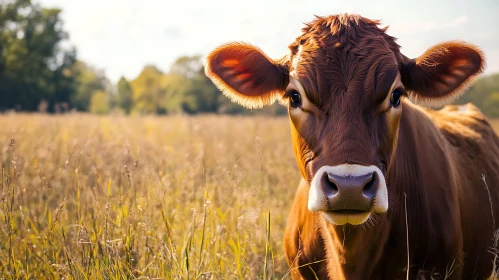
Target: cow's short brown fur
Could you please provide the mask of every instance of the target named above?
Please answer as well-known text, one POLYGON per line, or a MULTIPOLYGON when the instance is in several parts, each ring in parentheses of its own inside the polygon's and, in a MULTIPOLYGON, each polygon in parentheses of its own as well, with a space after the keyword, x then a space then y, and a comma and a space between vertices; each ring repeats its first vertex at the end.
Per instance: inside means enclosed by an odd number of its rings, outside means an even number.
POLYGON ((410 101, 436 106, 453 101, 484 67, 483 55, 478 48, 464 42, 449 42, 436 45, 416 59, 409 59, 400 52, 394 38, 386 34, 386 28, 378 28, 379 22, 353 15, 336 15, 328 17, 319 17, 303 29, 303 33, 290 46, 290 53, 279 60, 272 60, 255 47, 246 44, 234 43, 219 47, 207 57, 206 73, 229 98, 250 108, 263 106, 279 99, 289 104, 285 90, 292 76, 301 83, 312 106, 290 115, 294 150, 302 178, 289 217, 284 240, 286 254, 293 278, 318 279, 404 279, 408 268, 411 278, 484 279, 491 275, 495 260, 494 250, 498 249, 493 237, 499 222, 499 139, 484 116, 473 105, 445 107, 438 111, 424 109, 410 101), (310 181, 321 166, 345 164, 375 165, 383 171, 388 191, 389 207, 387 213, 375 214, 362 226, 330 224, 321 214, 309 211, 307 207, 310 181), (386 102, 392 83, 408 93, 399 108, 390 108, 386 102))

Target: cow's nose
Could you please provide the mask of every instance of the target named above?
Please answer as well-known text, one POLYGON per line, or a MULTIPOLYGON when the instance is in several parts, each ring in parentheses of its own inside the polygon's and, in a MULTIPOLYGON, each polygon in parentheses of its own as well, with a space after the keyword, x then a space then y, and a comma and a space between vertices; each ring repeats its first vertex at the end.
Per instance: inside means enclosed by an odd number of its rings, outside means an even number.
POLYGON ((360 175, 338 175, 331 172, 325 172, 322 178, 321 184, 327 200, 328 211, 335 211, 348 213, 351 212, 362 212, 369 211, 376 194, 378 186, 378 179, 376 173, 372 172, 360 175))

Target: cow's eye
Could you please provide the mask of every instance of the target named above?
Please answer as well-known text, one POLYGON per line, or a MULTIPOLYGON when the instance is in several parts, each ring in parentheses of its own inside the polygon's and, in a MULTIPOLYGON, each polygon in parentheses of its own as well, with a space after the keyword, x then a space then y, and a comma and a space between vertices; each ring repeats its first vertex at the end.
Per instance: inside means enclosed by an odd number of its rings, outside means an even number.
POLYGON ((394 107, 398 107, 400 105, 402 93, 398 90, 394 90, 391 94, 390 100, 390 104, 394 107))
POLYGON ((288 95, 290 100, 290 105, 292 108, 296 108, 300 106, 301 106, 302 100, 301 96, 299 92, 295 90, 289 90, 286 95, 288 95))

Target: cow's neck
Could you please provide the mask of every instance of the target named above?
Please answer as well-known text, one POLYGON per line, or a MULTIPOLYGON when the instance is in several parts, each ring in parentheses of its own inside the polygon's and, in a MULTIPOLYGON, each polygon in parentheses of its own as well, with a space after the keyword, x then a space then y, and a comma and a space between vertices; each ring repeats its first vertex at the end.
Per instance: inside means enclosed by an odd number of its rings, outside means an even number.
MULTIPOLYGON (((375 221, 371 221, 364 225, 360 226, 342 225, 344 226, 335 226, 327 222, 321 216, 319 221, 321 234, 323 237, 328 258, 328 270, 330 278, 335 279, 341 279, 345 274, 347 279, 360 279, 361 275, 372 275, 377 264, 383 256, 384 250, 390 236, 390 223, 385 214, 374 217, 375 221)), ((398 248, 402 253, 405 252, 405 248, 398 248)))
POLYGON ((346 225, 342 226, 335 226, 322 219, 319 223, 321 232, 323 236, 328 257, 328 270, 332 279, 341 278, 343 274, 353 279, 361 275, 373 275, 381 258, 386 258, 385 249, 389 249, 393 267, 398 263, 398 269, 402 272, 406 265, 407 244, 406 239, 406 207, 412 211, 417 208, 418 213, 412 213, 413 219, 408 215, 409 236, 428 230, 423 227, 428 225, 419 218, 428 216, 427 209, 426 194, 421 185, 425 183, 422 175, 429 170, 423 170, 422 165, 432 169, 431 164, 418 162, 424 153, 433 153, 430 158, 439 158, 438 152, 427 147, 434 141, 438 141, 438 132, 435 126, 422 110, 409 103, 404 109, 400 124, 397 151, 388 173, 387 178, 390 208, 386 214, 373 215, 371 219, 361 226, 346 225), (416 143, 416 141, 423 141, 423 143, 416 143), (355 267, 348 265, 355 263, 355 267))

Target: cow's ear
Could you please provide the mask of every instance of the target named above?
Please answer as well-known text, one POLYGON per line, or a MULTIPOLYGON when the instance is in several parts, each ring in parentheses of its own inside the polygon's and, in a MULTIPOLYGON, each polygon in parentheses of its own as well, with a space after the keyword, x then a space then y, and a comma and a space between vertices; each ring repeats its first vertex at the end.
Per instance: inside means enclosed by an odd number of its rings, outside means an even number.
POLYGON ((459 97, 467 88, 475 76, 483 71, 485 64, 483 53, 475 46, 462 42, 446 42, 434 46, 429 49, 422 55, 414 59, 403 58, 400 64, 400 70, 402 81, 406 89, 409 93, 409 97, 418 103, 433 107, 441 106, 450 103, 459 97))
POLYGON ((234 102, 238 103, 248 108, 260 108, 266 105, 270 105, 278 98, 283 95, 289 81, 288 70, 286 66, 275 61, 269 58, 258 48, 248 44, 238 43, 229 43, 216 49, 208 55, 205 65, 205 73, 222 92, 234 102))

